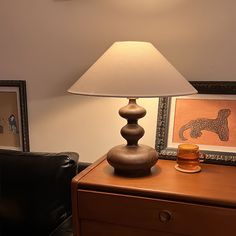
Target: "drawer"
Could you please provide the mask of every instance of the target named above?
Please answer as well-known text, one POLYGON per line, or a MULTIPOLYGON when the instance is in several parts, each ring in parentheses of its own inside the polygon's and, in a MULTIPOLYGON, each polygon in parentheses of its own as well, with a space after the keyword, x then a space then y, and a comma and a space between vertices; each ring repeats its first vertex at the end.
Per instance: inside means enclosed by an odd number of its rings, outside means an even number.
POLYGON ((235 235, 236 229, 236 209, 209 206, 164 200, 126 195, 100 192, 83 190, 78 190, 78 209, 79 219, 82 221, 86 220, 123 226, 139 228, 143 230, 152 230, 162 232, 196 236, 207 236, 211 235, 218 236, 228 236, 235 235))

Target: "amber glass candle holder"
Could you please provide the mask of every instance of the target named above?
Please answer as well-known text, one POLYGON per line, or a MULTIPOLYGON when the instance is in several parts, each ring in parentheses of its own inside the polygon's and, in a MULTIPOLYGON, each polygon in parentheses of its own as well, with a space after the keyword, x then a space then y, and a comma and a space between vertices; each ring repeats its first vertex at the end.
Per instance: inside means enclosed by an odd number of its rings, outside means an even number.
POLYGON ((205 156, 204 154, 199 152, 199 146, 194 144, 180 144, 179 146, 178 144, 177 155, 177 163, 175 166, 175 168, 179 171, 189 173, 193 173, 201 171, 200 162, 202 162, 204 160, 205 156))

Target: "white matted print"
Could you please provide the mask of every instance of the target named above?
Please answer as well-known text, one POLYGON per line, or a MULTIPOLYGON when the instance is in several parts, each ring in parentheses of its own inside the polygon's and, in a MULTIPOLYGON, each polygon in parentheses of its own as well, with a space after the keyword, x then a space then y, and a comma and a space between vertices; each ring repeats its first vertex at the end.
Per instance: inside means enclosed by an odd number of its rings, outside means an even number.
POLYGON ((29 151, 28 126, 27 112, 26 91, 26 86, 25 81, 18 81, 0 80, 0 149, 4 149, 24 151, 29 151))

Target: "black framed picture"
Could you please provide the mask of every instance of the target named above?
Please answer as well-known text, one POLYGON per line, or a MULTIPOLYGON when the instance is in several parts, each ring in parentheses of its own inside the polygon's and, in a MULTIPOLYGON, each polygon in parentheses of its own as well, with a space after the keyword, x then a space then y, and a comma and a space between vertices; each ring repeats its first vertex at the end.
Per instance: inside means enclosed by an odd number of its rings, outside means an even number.
POLYGON ((28 119, 27 104, 26 85, 26 81, 18 80, 0 80, 0 149, 5 149, 25 151, 29 151, 29 140, 28 119))
POLYGON ((184 143, 192 143, 197 144, 206 155, 205 162, 208 163, 214 163, 230 165, 236 165, 236 86, 236 82, 204 81, 191 81, 190 83, 198 90, 198 94, 189 96, 167 98, 167 97, 159 99, 156 137, 156 150, 159 152, 160 158, 176 160, 176 151, 179 144, 184 143))

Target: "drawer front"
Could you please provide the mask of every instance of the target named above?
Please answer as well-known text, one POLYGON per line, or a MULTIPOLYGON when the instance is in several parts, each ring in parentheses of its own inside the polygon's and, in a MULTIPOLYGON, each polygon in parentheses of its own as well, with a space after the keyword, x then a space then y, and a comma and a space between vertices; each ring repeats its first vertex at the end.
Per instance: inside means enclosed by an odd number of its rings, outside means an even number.
POLYGON ((196 236, 212 235, 217 236, 235 235, 236 229, 236 210, 227 208, 207 206, 202 205, 185 203, 133 196, 100 192, 83 190, 78 190, 78 210, 80 220, 87 220, 106 223, 138 228, 142 229, 160 231, 164 232, 196 236))

